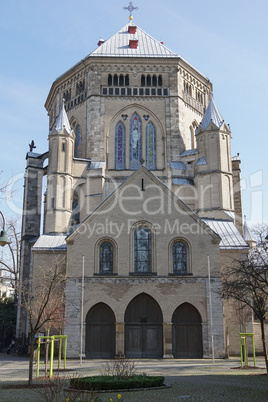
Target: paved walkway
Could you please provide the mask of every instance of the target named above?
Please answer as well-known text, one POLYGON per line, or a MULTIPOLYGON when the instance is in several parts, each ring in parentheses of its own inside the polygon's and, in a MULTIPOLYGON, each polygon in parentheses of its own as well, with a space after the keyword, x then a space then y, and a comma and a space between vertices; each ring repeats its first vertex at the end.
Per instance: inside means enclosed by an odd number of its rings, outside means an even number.
MULTIPOLYGON (((122 397, 120 401, 154 401, 154 402, 187 400, 191 401, 255 401, 268 401, 268 376, 260 375, 265 373, 265 366, 262 358, 257 358, 257 366, 262 368, 255 370, 248 370, 234 369, 240 366, 240 361, 237 357, 232 359, 215 360, 214 364, 210 359, 192 360, 153 360, 149 359, 137 361, 136 371, 154 375, 161 375, 165 376, 167 384, 172 387, 161 390, 153 390, 134 392, 122 392, 122 397)), ((0 385, 28 380, 28 358, 18 358, 5 354, 0 354, 0 385)), ((81 367, 79 360, 67 360, 68 373, 68 377, 91 375, 99 375, 104 368, 106 361, 102 360, 84 360, 81 367)), ((21 401, 41 401, 40 396, 34 390, 8 390, 0 389, 0 401, 10 402, 21 401)), ((104 401, 109 401, 112 397, 115 401, 117 393, 101 394, 104 401)), ((40 376, 44 375, 44 364, 40 366, 40 376)), ((36 364, 33 369, 36 376, 36 364)))

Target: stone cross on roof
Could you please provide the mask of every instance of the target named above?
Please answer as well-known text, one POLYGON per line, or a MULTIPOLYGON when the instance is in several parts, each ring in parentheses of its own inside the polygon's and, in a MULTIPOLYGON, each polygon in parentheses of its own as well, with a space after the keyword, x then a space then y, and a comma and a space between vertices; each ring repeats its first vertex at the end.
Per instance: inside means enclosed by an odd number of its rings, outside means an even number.
POLYGON ((129 5, 128 7, 123 7, 124 10, 128 10, 130 13, 129 19, 131 20, 133 19, 132 15, 132 11, 134 10, 138 10, 138 7, 134 7, 132 1, 131 2, 130 0, 129 5))

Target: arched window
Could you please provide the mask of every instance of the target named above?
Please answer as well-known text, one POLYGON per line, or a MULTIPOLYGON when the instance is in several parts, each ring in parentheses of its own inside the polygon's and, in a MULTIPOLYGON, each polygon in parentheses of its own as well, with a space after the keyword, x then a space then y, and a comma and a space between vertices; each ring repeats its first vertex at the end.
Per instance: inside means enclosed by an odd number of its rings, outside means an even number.
POLYGON ((99 263, 100 273, 103 274, 109 274, 113 273, 113 246, 110 242, 106 241, 107 242, 103 242, 100 246, 99 257, 99 263))
POLYGON ((158 78, 158 85, 161 86, 162 86, 162 75, 159 75, 158 78))
POLYGON ((146 165, 147 169, 153 170, 156 169, 156 132, 154 124, 150 122, 146 127, 146 165))
POLYGON ((178 273, 178 274, 187 272, 187 257, 186 248, 185 244, 179 241, 176 241, 173 245, 173 250, 172 248, 173 254, 173 272, 174 274, 178 273))
POLYGON ((122 86, 124 85, 124 78, 123 74, 120 74, 119 81, 119 85, 122 86))
POLYGON ((145 86, 145 77, 143 74, 141 77, 141 86, 145 86))
POLYGON ((129 86, 129 77, 128 73, 125 77, 125 85, 128 86, 129 86))
POLYGON ((72 226, 80 223, 80 213, 79 198, 77 193, 75 192, 74 191, 72 202, 72 216, 71 221, 72 219, 72 226))
POLYGON ((151 77, 148 73, 147 78, 147 86, 151 86, 151 77))
POLYGON ((75 143, 75 155, 74 155, 77 159, 80 155, 80 126, 78 125, 76 129, 76 133, 74 134, 76 134, 75 143))
POLYGON ((153 75, 152 80, 152 84, 153 86, 157 86, 157 79, 156 75, 153 75))
POLYGON ((115 132, 115 168, 116 170, 120 170, 125 169, 125 128, 121 121, 116 125, 115 132))
POLYGON ((112 76, 110 73, 108 76, 108 86, 112 86, 112 76))
POLYGON ((134 271, 141 273, 150 273, 152 270, 152 261, 151 238, 151 232, 147 227, 141 226, 135 230, 134 241, 134 271))
POLYGON ((118 76, 116 73, 114 76, 114 86, 117 86, 118 84, 118 76))
POLYGON ((129 168, 134 170, 140 167, 141 163, 142 152, 141 139, 141 120, 137 113, 134 113, 131 118, 130 121, 130 131, 129 138, 130 136, 129 145, 129 168))

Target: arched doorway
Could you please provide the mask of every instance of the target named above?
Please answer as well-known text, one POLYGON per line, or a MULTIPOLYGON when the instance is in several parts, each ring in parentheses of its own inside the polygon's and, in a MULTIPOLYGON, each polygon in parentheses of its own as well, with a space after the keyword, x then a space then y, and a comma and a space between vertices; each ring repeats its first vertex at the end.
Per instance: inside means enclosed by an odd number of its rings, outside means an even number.
POLYGON ((198 311, 195 307, 188 303, 184 303, 177 308, 174 313, 172 318, 173 328, 173 354, 174 358, 202 358, 203 353, 202 340, 202 330, 201 317, 198 311))
POLYGON ((125 313, 125 353, 126 357, 135 358, 161 358, 163 355, 163 330, 162 325, 163 321, 162 312, 157 302, 153 298, 148 295, 143 293, 135 297, 129 304, 125 313))
POLYGON ((86 357, 95 359, 102 358, 114 358, 115 350, 115 317, 113 312, 110 307, 103 303, 98 303, 90 309, 87 315, 86 320, 86 348, 85 346, 86 357))

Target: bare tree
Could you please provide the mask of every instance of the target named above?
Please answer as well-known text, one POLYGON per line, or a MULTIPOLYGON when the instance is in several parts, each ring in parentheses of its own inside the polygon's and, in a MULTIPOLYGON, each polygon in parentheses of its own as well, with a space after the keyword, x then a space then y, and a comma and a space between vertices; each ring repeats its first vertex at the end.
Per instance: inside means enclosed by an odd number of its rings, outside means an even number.
POLYGON ((9 237, 11 241, 11 243, 7 245, 3 251, 1 251, 0 260, 0 270, 7 272, 9 277, 11 286, 14 290, 14 301, 16 306, 18 295, 19 268, 20 239, 20 234, 17 229, 17 220, 11 218, 6 225, 6 229, 9 237))
POLYGON ((65 285, 64 258, 60 260, 56 260, 51 267, 39 270, 38 281, 34 281, 33 283, 38 282, 38 286, 34 285, 30 291, 29 288, 28 283, 24 284, 22 288, 22 308, 26 311, 29 328, 29 339, 30 337, 29 346, 30 347, 29 354, 29 386, 32 382, 33 372, 34 348, 36 340, 35 338, 37 333, 43 329, 48 322, 55 320, 55 318, 59 313, 64 314, 64 289, 65 285))
POLYGON ((259 232, 260 226, 256 230, 262 235, 257 238, 257 246, 250 251, 246 259, 236 260, 229 266, 224 268, 222 275, 222 292, 224 296, 238 301, 241 303, 241 307, 246 306, 254 313, 254 317, 260 322, 262 343, 267 373, 268 373, 268 359, 265 332, 265 322, 268 315, 268 257, 267 242, 265 238, 267 235, 267 228, 265 225, 259 232))

